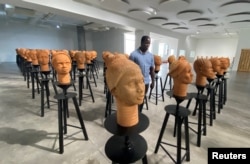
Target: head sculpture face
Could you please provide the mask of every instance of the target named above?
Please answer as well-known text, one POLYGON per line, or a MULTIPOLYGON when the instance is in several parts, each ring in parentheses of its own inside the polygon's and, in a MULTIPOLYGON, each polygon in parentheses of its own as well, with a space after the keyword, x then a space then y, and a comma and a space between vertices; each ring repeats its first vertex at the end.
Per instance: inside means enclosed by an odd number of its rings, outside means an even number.
POLYGON ((145 88, 144 79, 140 69, 135 63, 127 59, 125 55, 109 55, 107 60, 106 61, 107 67, 106 74, 106 78, 108 87, 111 92, 116 98, 121 100, 124 104, 129 105, 141 104, 143 102, 144 96, 144 92, 145 88))
POLYGON ((48 66, 49 62, 49 51, 45 50, 38 50, 37 52, 38 62, 40 66, 42 72, 43 71, 49 71, 49 64, 48 66))
POLYGON ((160 67, 162 63, 161 57, 157 55, 154 55, 154 60, 155 64, 154 62, 155 66, 155 72, 159 72, 160 71, 160 67))
POLYGON ((195 60, 194 65, 194 69, 196 73, 197 77, 196 75, 196 83, 197 83, 203 86, 204 85, 206 85, 206 80, 202 82, 201 83, 201 78, 204 77, 210 79, 214 79, 215 77, 215 73, 214 73, 211 61, 209 59, 199 58, 195 60))
POLYGON ((193 75, 191 70, 191 66, 188 61, 183 58, 179 58, 179 59, 173 62, 170 67, 169 74, 173 79, 174 81, 173 93, 175 96, 184 97, 186 96, 187 86, 189 84, 192 82, 193 75))
POLYGON ((70 78, 70 74, 69 74, 71 70, 71 59, 69 55, 62 51, 60 51, 56 53, 53 56, 52 61, 52 65, 53 67, 56 71, 59 83, 64 84, 69 84, 71 79, 70 78))
POLYGON ((59 51, 58 53, 57 51, 56 55, 55 53, 52 59, 52 66, 54 67, 58 74, 68 74, 70 72, 71 68, 71 59, 69 55, 59 51))
POLYGON ((117 118, 117 123, 121 126, 126 127, 130 127, 135 125, 139 122, 138 115, 138 105, 142 103, 144 99, 145 86, 144 82, 144 78, 138 65, 130 60, 124 55, 116 54, 118 55, 112 55, 110 54, 106 56, 105 61, 107 67, 106 74, 106 81, 109 89, 111 93, 116 99, 117 113, 116 112, 117 118))
POLYGON ((79 51, 77 52, 76 52, 74 57, 77 63, 77 68, 80 69, 84 69, 85 67, 85 51, 79 51))

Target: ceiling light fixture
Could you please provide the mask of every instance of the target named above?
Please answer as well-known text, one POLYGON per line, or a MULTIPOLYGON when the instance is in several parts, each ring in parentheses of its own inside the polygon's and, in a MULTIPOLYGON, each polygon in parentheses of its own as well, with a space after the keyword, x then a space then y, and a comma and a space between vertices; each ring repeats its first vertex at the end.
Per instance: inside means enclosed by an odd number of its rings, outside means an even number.
POLYGON ((157 15, 157 12, 155 8, 149 7, 147 8, 139 8, 131 9, 127 12, 129 13, 136 12, 142 12, 149 15, 157 15))

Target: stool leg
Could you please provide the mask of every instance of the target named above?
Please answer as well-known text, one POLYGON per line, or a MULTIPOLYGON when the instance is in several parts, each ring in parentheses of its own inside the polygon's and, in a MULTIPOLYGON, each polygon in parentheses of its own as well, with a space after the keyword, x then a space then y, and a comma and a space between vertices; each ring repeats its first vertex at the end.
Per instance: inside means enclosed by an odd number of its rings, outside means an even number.
POLYGON ((150 100, 152 92, 153 89, 150 89, 149 98, 150 100))
POLYGON ((182 127, 181 123, 182 125, 181 116, 180 118, 177 114, 175 117, 177 117, 177 157, 176 162, 177 164, 181 164, 181 160, 182 162, 181 157, 182 159, 181 154, 181 139, 182 141, 181 132, 181 125, 182 127))
POLYGON ((36 81, 37 87, 37 93, 40 94, 40 90, 39 87, 40 83, 38 75, 38 72, 35 72, 36 81))
POLYGON ((186 151, 186 161, 190 161, 190 151, 189 136, 189 132, 188 121, 188 117, 186 117, 185 119, 184 117, 185 131, 185 137, 186 151))
POLYGON ((46 81, 45 84, 46 100, 47 100, 47 108, 50 108, 50 103, 49 98, 50 94, 48 82, 50 81, 46 81))
POLYGON ((63 114, 63 116, 64 120, 63 118, 64 123, 64 127, 63 125, 64 129, 64 134, 67 134, 67 120, 68 106, 68 99, 64 99, 63 102, 63 110, 62 108, 63 114))
POLYGON ((59 151, 61 155, 64 151, 63 138, 63 128, 62 113, 62 100, 58 100, 58 123, 59 139, 59 151))
POLYGON ((208 88, 208 92, 207 96, 209 96, 209 102, 210 108, 209 112, 210 110, 209 116, 210 126, 213 126, 213 117, 214 113, 213 104, 213 99, 212 95, 213 97, 212 90, 214 89, 208 88))
POLYGON ((169 118, 169 114, 167 113, 166 113, 162 126, 159 136, 155 149, 154 153, 157 153, 162 139, 166 126, 169 118))
POLYGON ((224 78, 224 100, 223 98, 224 102, 224 106, 226 104, 227 98, 227 80, 228 79, 224 78))
POLYGON ((164 102, 164 95, 163 91, 164 91, 162 83, 162 78, 160 76, 160 81, 161 89, 162 93, 161 91, 162 99, 164 102))
POLYGON ((166 90, 165 86, 166 88, 166 85, 169 75, 167 74, 165 79, 162 91, 163 93, 165 89, 166 90))
POLYGON ((156 97, 155 95, 156 102, 156 106, 158 103, 158 75, 155 80, 156 80, 156 97))
POLYGON ((93 94, 91 87, 90 82, 87 76, 86 75, 87 81, 87 85, 90 91, 91 97, 92 97, 92 101, 95 102, 93 94))
POLYGON ((145 155, 142 159, 142 164, 148 164, 147 160, 147 156, 145 155))
POLYGON ((201 143, 201 132, 202 128, 201 130, 202 125, 201 127, 202 121, 202 111, 203 113, 202 109, 203 111, 202 106, 203 108, 202 100, 197 100, 199 104, 198 111, 199 109, 198 116, 198 122, 197 137, 197 146, 200 147, 201 143))
POLYGON ((35 93, 34 84, 34 72, 32 70, 31 74, 31 78, 32 86, 32 99, 36 98, 35 97, 35 93))
POLYGON ((203 109, 202 113, 203 117, 203 134, 205 137, 207 132, 206 123, 206 102, 208 101, 204 100, 203 99, 202 105, 203 103, 203 108, 201 109, 203 109))
POLYGON ((41 117, 44 117, 44 81, 42 81, 41 84, 41 117))
POLYGON ((88 140, 88 137, 86 129, 81 115, 79 107, 77 103, 77 101, 76 97, 73 97, 73 100, 76 112, 77 112, 77 114, 81 127, 83 131, 83 134, 85 138, 85 140, 88 140))
POLYGON ((78 90, 79 94, 79 106, 81 106, 82 96, 82 87, 83 83, 82 85, 83 81, 83 76, 79 76, 79 83, 78 88, 79 92, 78 90))
POLYGON ((218 113, 220 113, 222 100, 221 94, 222 92, 221 81, 219 85, 219 89, 218 102, 218 113))

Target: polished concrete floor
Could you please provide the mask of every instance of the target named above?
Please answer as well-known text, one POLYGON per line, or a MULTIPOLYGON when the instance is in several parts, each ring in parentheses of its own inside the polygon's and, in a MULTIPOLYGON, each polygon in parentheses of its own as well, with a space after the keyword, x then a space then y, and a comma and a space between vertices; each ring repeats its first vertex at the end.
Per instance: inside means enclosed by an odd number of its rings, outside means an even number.
MULTIPOLYGON (((90 97, 84 98, 80 107, 81 112, 85 125, 88 134, 89 140, 85 141, 81 130, 72 127, 68 127, 68 132, 64 137, 64 154, 59 154, 57 104, 52 102, 50 109, 45 108, 45 117, 40 117, 40 94, 36 93, 33 100, 32 95, 31 88, 27 88, 27 84, 15 63, 0 63, 0 152, 1 156, 0 161, 1 164, 43 164, 47 163, 52 164, 107 164, 111 162, 105 154, 104 148, 107 140, 113 135, 104 128, 105 115, 104 114, 106 102, 104 91, 102 69, 100 69, 99 76, 97 80, 97 88, 93 83, 91 84, 94 94, 95 102, 93 103, 90 97)), ((189 133, 190 138, 191 158, 190 162, 183 161, 184 163, 197 164, 207 164, 207 150, 211 147, 250 147, 250 114, 249 110, 250 102, 250 73, 236 72, 229 72, 228 77, 228 96, 226 104, 219 115, 218 113, 213 126, 207 126, 207 135, 201 137, 201 147, 196 147, 196 134, 190 130, 189 133)), ((164 106, 170 104, 175 104, 174 100, 165 95, 165 101, 159 100, 158 105, 155 105, 155 101, 152 97, 148 102, 149 106, 149 110, 144 109, 143 112, 149 119, 150 123, 147 129, 140 134, 147 142, 148 149, 147 153, 148 164, 169 164, 174 162, 166 154, 161 148, 156 155, 154 151, 165 114, 164 106)), ((176 144, 176 138, 172 137, 174 120, 171 116, 163 138, 170 143, 176 144)), ((78 126, 79 122, 76 116, 72 101, 69 101, 69 110, 70 116, 68 119, 68 123, 78 126)), ((162 65, 160 74, 164 80, 167 69, 167 65, 162 65)), ((175 158, 176 149, 172 147, 165 147, 175 158)), ((50 83, 51 93, 50 100, 55 100, 52 86, 50 83)), ((190 115, 189 120, 193 121, 197 120, 197 116, 190 115)), ((196 91, 195 86, 189 85, 189 91, 196 91)), ((69 88, 69 92, 75 92, 73 88, 69 88)), ((88 93, 88 90, 84 90, 83 93, 88 93)), ((142 161, 137 161, 136 164, 142 163, 142 161)), ((189 108, 192 110, 194 104, 189 108)))

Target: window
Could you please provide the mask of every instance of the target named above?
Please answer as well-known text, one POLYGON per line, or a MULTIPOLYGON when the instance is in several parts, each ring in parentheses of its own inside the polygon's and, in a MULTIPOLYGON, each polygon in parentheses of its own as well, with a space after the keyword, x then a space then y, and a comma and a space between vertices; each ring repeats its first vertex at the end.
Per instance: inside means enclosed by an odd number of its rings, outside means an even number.
POLYGON ((130 33, 125 33, 124 36, 125 41, 124 42, 125 46, 124 44, 124 53, 128 54, 129 56, 131 52, 135 50, 135 35, 130 33))

